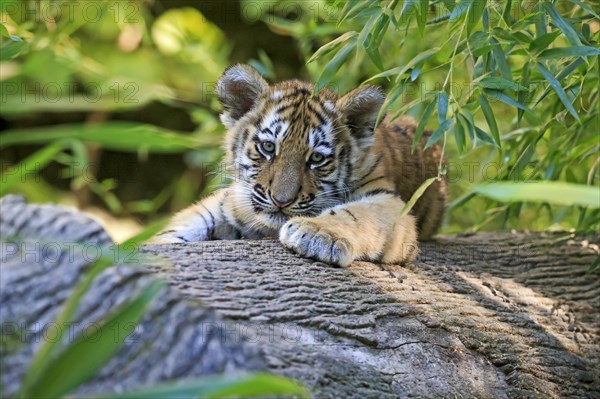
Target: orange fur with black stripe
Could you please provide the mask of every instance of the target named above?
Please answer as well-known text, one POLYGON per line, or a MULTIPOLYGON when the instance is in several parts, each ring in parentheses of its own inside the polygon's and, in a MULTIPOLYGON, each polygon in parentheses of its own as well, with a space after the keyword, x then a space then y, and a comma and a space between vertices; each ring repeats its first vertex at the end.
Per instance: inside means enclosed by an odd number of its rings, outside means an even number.
POLYGON ((428 239, 435 233, 440 224, 446 204, 446 181, 440 180, 431 185, 409 214, 400 216, 404 205, 424 180, 437 174, 440 152, 436 146, 426 151, 420 146, 411 154, 412 139, 415 129, 414 119, 404 117, 394 121, 386 120, 374 129, 375 121, 385 98, 384 94, 374 86, 361 87, 341 97, 326 88, 313 96, 313 85, 299 81, 289 81, 268 85, 256 71, 246 65, 236 65, 226 70, 217 85, 217 93, 224 109, 221 118, 228 131, 225 144, 227 162, 237 170, 237 178, 227 187, 177 214, 166 229, 153 238, 153 242, 183 242, 224 239, 278 237, 285 246, 304 256, 344 266, 357 259, 389 263, 403 263, 413 260, 418 252, 417 237, 428 239))

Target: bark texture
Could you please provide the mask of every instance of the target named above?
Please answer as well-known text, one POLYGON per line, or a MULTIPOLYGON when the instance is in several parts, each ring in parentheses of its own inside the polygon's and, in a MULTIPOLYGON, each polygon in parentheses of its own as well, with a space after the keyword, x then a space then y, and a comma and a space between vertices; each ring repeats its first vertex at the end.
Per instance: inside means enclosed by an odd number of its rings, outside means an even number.
MULTIPOLYGON (((141 265, 121 265, 108 269, 94 284, 77 313, 82 325, 93 321, 159 275, 170 282, 170 289, 164 291, 121 351, 92 381, 81 388, 81 392, 121 390, 168 379, 242 370, 265 370, 303 380, 316 397, 393 398, 397 397, 538 398, 570 397, 600 398, 600 277, 586 272, 597 254, 598 236, 583 237, 562 233, 479 233, 474 235, 443 237, 423 245, 419 258, 410 268, 356 262, 344 269, 297 257, 273 241, 229 241, 143 246, 139 252, 152 256, 141 265)), ((51 265, 25 257, 5 242, 2 247, 0 314, 3 330, 1 391, 14 395, 35 349, 43 338, 43 326, 50 322, 85 268, 85 259, 72 261, 62 257, 51 265), (17 323, 22 327, 8 346, 4 326, 17 323)), ((2 199, 0 232, 4 238, 17 233, 33 244, 49 234, 52 240, 110 243, 110 239, 96 223, 79 213, 69 212, 57 207, 27 205, 17 197, 2 199)))

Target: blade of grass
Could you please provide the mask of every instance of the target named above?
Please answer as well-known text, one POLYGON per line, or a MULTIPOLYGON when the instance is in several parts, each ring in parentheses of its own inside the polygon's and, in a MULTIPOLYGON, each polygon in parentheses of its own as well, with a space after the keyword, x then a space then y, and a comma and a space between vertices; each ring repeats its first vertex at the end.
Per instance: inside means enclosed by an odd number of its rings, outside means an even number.
POLYGON ((30 397, 61 397, 88 380, 119 350, 128 335, 119 333, 115 335, 115 331, 121 332, 123 326, 137 325, 143 316, 149 303, 164 286, 162 282, 154 282, 143 289, 135 298, 121 306, 114 312, 101 321, 97 330, 98 338, 91 341, 85 334, 80 336, 53 360, 40 376, 29 392, 30 397))
POLYGON ((181 398, 215 398, 238 397, 267 397, 284 395, 289 396, 296 396, 302 398, 310 398, 310 394, 306 387, 292 380, 283 377, 261 373, 256 373, 240 376, 217 376, 207 377, 191 381, 185 381, 170 383, 166 383, 147 388, 114 395, 90 395, 88 399, 137 399, 141 398, 148 399, 181 398))
POLYGON ((31 155, 13 167, 3 170, 3 172, 0 176, 0 196, 7 194, 17 184, 25 180, 25 175, 31 175, 34 171, 37 176, 41 172, 42 168, 47 165, 55 159, 57 155, 64 151, 67 144, 65 141, 59 141, 45 147, 31 155))
MULTIPOLYGON (((24 377, 22 386, 18 397, 22 398, 26 398, 30 397, 30 391, 48 367, 53 356, 63 341, 63 329, 59 327, 57 338, 53 340, 45 340, 33 357, 31 364, 24 377)), ((113 260, 107 256, 103 256, 91 266, 85 277, 75 288, 74 292, 70 295, 56 319, 55 324, 59 326, 65 326, 72 321, 73 316, 81 299, 92 283, 95 277, 107 268, 113 264, 113 260)))

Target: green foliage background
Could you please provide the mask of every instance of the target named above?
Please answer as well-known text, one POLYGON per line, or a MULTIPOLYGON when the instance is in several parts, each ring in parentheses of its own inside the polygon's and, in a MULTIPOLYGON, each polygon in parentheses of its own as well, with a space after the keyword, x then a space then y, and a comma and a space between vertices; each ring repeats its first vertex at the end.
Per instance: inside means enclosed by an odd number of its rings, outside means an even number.
POLYGON ((34 201, 74 202, 82 207, 95 204, 120 217, 132 218, 144 224, 165 217, 225 182, 218 174, 208 174, 206 165, 219 163, 223 130, 217 118, 218 105, 212 92, 218 75, 232 62, 249 62, 271 80, 300 77, 343 92, 365 83, 380 84, 389 93, 385 108, 390 115, 411 114, 434 133, 428 144, 442 142, 449 162, 441 171, 450 178, 452 203, 444 226, 444 233, 501 229, 563 229, 596 230, 600 228, 598 65, 600 20, 597 1, 372 0, 328 1, 214 1, 198 2, 112 1, 64 2, 63 1, 2 1, 2 68, 0 83, 5 130, 0 135, 3 193, 20 192, 34 201))
MULTIPOLYGON (((214 84, 221 72, 233 62, 249 62, 271 80, 298 77, 344 92, 364 83, 378 83, 389 92, 385 108, 390 115, 410 114, 434 132, 427 144, 442 142, 448 161, 439 171, 451 180, 451 204, 444 228, 445 233, 495 229, 565 230, 598 231, 600 227, 600 129, 598 92, 600 19, 598 1, 387 0, 216 1, 91 0, 87 1, 7 0, 0 1, 0 128, 0 194, 22 193, 32 202, 52 201, 104 208, 117 217, 137 220, 149 228, 126 243, 138 243, 160 227, 162 219, 224 183, 218 173, 207 174, 220 161, 223 129, 218 120, 214 84)), ((63 336, 57 344, 46 343, 37 351, 22 387, 22 398, 51 390, 55 396, 63 396, 91 377, 123 343, 105 342, 95 345, 79 339, 59 351, 63 336), (93 351, 92 362, 80 353, 93 351)), ((162 386, 124 396, 238 395, 293 394, 307 396, 305 388, 282 378, 252 374, 242 379, 211 379, 162 386)), ((104 329, 119 321, 138 322, 161 285, 149 287, 100 323, 104 329)), ((80 299, 96 274, 113 263, 103 258, 92 267, 56 320, 69 322, 80 299)))

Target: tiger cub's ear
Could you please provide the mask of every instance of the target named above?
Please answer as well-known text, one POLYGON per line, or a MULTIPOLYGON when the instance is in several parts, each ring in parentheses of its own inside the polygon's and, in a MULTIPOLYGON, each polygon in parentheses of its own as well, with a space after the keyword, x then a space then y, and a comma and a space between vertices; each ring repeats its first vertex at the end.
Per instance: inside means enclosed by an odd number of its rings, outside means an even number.
POLYGON ((374 127, 379 112, 384 102, 386 97, 379 87, 375 86, 365 86, 356 89, 346 94, 339 99, 336 104, 337 108, 344 116, 352 135, 361 143, 368 145, 372 142, 374 127))
POLYGON ((230 128, 253 107, 260 96, 268 87, 267 83, 256 70, 247 65, 237 64, 226 69, 217 82, 216 91, 223 108, 221 119, 225 126, 230 128))

